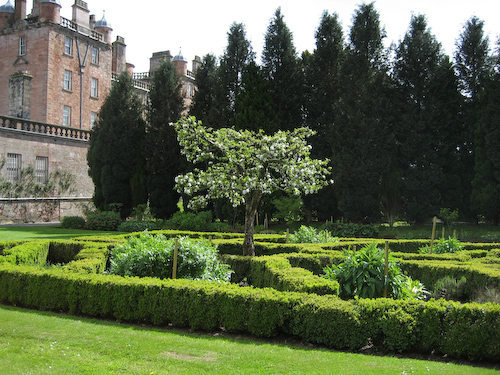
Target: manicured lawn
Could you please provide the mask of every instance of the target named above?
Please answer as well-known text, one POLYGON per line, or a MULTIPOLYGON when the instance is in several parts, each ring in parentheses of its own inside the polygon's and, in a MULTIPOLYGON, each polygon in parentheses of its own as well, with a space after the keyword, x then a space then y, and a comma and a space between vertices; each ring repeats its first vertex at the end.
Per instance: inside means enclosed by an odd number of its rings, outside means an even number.
POLYGON ((16 226, 9 226, 0 226, 0 241, 9 240, 32 239, 67 239, 80 236, 106 235, 115 234, 120 234, 121 232, 92 231, 90 230, 66 229, 61 228, 59 225, 38 225, 16 226))
POLYGON ((451 375, 498 374, 500 371, 495 369, 388 356, 370 356, 303 347, 210 335, 204 335, 154 328, 148 328, 52 313, 35 311, 0 305, 0 373, 5 375, 14 374, 169 374, 366 374, 430 374, 451 375))

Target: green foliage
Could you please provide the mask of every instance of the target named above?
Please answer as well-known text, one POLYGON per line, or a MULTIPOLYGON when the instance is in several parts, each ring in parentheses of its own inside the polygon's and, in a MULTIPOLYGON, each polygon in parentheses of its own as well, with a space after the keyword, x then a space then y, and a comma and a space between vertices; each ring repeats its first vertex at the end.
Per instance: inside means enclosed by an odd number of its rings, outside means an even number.
POLYGON ((302 225, 299 229, 290 235, 289 241, 292 243, 326 243, 337 242, 338 238, 334 237, 326 230, 317 231, 314 227, 310 227, 302 225))
POLYGON ((280 7, 276 9, 273 17, 270 21, 264 39, 264 48, 262 54, 262 67, 264 74, 268 82, 269 91, 273 99, 272 103, 276 118, 278 122, 278 128, 282 130, 292 130, 302 126, 303 89, 304 77, 293 41, 293 37, 292 33, 286 24, 280 7))
POLYGON ((467 281, 465 277, 462 277, 458 280, 452 277, 448 276, 437 280, 435 285, 431 297, 437 299, 443 298, 443 299, 463 302, 467 301, 468 297, 466 293, 467 281))
POLYGON ((0 257, 0 263, 6 262, 15 265, 44 266, 47 260, 47 256, 49 252, 49 241, 43 240, 33 241, 24 243, 8 248, 3 249, 3 253, 0 257))
POLYGON ((439 216, 445 223, 450 228, 454 221, 458 220, 459 214, 458 209, 453 210, 453 211, 449 208, 441 208, 440 211, 439 216))
POLYGON ((83 229, 85 226, 85 220, 83 217, 75 216, 68 216, 63 218, 61 221, 61 226, 66 229, 83 229))
POLYGON ((276 218, 285 222, 296 221, 300 221, 301 218, 302 200, 300 197, 292 196, 282 196, 277 198, 272 201, 273 205, 276 207, 277 211, 274 215, 276 218))
MULTIPOLYGON (((168 240, 165 236, 160 234, 154 235, 144 232, 138 237, 133 236, 128 238, 124 244, 118 245, 112 250, 110 273, 125 276, 155 277, 163 279, 172 277, 175 239, 168 240)), ((229 281, 230 272, 229 267, 219 261, 217 249, 205 240, 192 240, 187 237, 180 237, 178 241, 177 277, 181 278, 201 280, 213 280, 221 282, 229 281)))
POLYGON ((146 160, 147 180, 147 186, 149 197, 149 204, 151 212, 158 218, 165 219, 171 216, 177 209, 176 205, 179 200, 180 196, 174 189, 176 176, 186 170, 186 163, 185 158, 181 156, 179 146, 174 129, 169 124, 178 120, 181 116, 184 106, 182 94, 182 83, 181 78, 172 62, 163 61, 154 73, 151 90, 149 94, 149 104, 147 114, 148 121, 146 134, 144 151, 146 160))
POLYGON ((192 212, 184 212, 178 211, 168 220, 163 224, 166 228, 179 230, 200 231, 210 231, 219 232, 230 231, 231 229, 230 225, 222 222, 212 222, 212 211, 201 211, 196 213, 192 212))
POLYGON ((193 164, 202 163, 207 166, 205 170, 196 169, 192 172, 176 177, 177 189, 193 197, 189 202, 190 207, 200 207, 206 205, 207 201, 222 198, 226 198, 235 206, 245 203, 245 233, 248 237, 244 242, 243 251, 245 255, 254 255, 253 235, 254 231, 254 220, 261 197, 277 190, 283 190, 294 195, 314 193, 328 184, 326 177, 329 172, 326 166, 328 161, 311 159, 310 148, 305 139, 313 134, 308 128, 299 128, 292 131, 279 131, 273 135, 266 135, 263 131, 253 132, 246 130, 239 131, 229 128, 215 130, 205 127, 194 118, 185 118, 174 124, 183 153, 193 164))
POLYGON ((331 231, 332 236, 338 237, 351 238, 377 238, 379 235, 379 229, 377 225, 371 224, 342 223, 336 222, 327 222, 326 228, 331 231))
POLYGON ((97 230, 116 231, 121 222, 120 214, 118 212, 110 211, 101 211, 97 208, 96 210, 87 212, 86 217, 85 228, 93 230, 97 230))
POLYGON ((121 223, 116 229, 120 232, 141 232, 145 230, 157 230, 161 228, 161 221, 139 221, 129 220, 121 223))
MULTIPOLYGON (((455 253, 462 250, 465 246, 459 240, 453 237, 448 237, 447 239, 443 238, 434 243, 432 250, 433 254, 455 253)), ((419 253, 426 254, 430 253, 430 246, 424 246, 419 249, 419 253)))
POLYGON ((143 108, 139 99, 135 94, 131 78, 126 71, 119 75, 118 81, 114 83, 109 94, 101 108, 98 121, 91 131, 87 160, 89 167, 89 174, 94 183, 94 188, 93 202, 98 209, 104 211, 110 210, 110 204, 122 204, 120 214, 123 219, 129 216, 135 206, 147 202, 147 193, 145 183, 145 160, 143 152, 145 133, 145 123, 142 116, 143 108))
POLYGON ((338 281, 340 285, 340 297, 344 299, 354 298, 356 296, 363 298, 378 298, 382 297, 386 288, 388 297, 398 299, 408 299, 417 297, 417 292, 421 295, 421 290, 403 274, 395 259, 389 254, 388 273, 385 278, 385 255, 382 249, 377 248, 376 243, 372 243, 367 245, 358 251, 353 251, 344 249, 344 261, 338 265, 333 265, 324 269, 326 278, 338 281))

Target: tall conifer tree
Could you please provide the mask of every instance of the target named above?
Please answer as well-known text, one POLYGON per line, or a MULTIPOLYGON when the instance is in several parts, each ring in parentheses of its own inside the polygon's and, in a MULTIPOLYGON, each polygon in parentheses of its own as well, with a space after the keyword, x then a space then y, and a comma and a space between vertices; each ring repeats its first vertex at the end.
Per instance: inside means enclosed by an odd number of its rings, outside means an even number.
POLYGON ((131 79, 125 71, 113 86, 100 111, 98 121, 92 130, 87 157, 89 168, 89 174, 93 181, 95 187, 93 201, 96 207, 102 210, 109 210, 111 204, 121 204, 120 213, 122 218, 126 218, 132 211, 134 207, 147 201, 147 194, 145 186, 145 162, 142 151, 145 135, 145 123, 142 117, 142 106, 140 101, 134 93, 131 79))
POLYGON ((303 112, 302 114, 304 81, 297 54, 293 41, 292 33, 286 24, 280 8, 278 8, 275 13, 268 26, 265 36, 265 43, 262 60, 264 73, 269 82, 269 89, 273 99, 274 110, 277 116, 279 123, 279 128, 283 130, 290 130, 299 127, 303 125, 303 112))
POLYGON ((179 174, 185 172, 182 168, 184 159, 181 155, 176 133, 169 123, 178 121, 184 108, 181 90, 182 86, 181 79, 172 62, 163 61, 154 73, 152 86, 149 97, 148 118, 145 153, 147 160, 147 182, 151 212, 158 218, 168 218, 177 211, 177 204, 180 197, 174 188, 175 184, 175 177, 179 174))

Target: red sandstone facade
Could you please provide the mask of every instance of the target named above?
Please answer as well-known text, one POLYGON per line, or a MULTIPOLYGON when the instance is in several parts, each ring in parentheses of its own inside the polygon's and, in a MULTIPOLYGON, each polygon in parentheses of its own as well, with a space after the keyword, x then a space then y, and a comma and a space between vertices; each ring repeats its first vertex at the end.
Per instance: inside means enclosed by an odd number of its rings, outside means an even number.
POLYGON ((90 129, 93 122, 110 89, 112 82, 112 68, 118 69, 117 74, 126 69, 125 58, 125 42, 120 36, 114 44, 110 40, 112 30, 104 18, 96 23, 95 16, 89 14, 86 3, 80 0, 74 0, 72 21, 61 17, 59 0, 34 0, 31 14, 26 16, 26 0, 15 0, 14 12, 6 5, 0 8, 0 114, 29 119, 36 121, 85 129, 90 129), (117 49, 113 51, 115 43, 117 49))

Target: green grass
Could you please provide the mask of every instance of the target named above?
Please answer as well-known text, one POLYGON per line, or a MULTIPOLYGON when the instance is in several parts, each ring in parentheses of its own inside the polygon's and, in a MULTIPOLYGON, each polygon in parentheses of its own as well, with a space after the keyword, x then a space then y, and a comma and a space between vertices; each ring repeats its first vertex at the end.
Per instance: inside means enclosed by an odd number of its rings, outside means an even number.
POLYGON ((0 241, 11 240, 34 239, 67 239, 82 236, 105 235, 107 236, 111 234, 121 234, 121 232, 98 231, 74 229, 66 229, 62 228, 58 225, 28 225, 26 226, 0 226, 0 241))
POLYGON ((351 374, 431 374, 450 375, 499 374, 499 370, 488 368, 388 356, 374 356, 348 353, 281 344, 210 335, 203 335, 163 329, 142 327, 52 313, 35 311, 0 305, 0 373, 5 375, 14 374, 156 374, 351 374))

